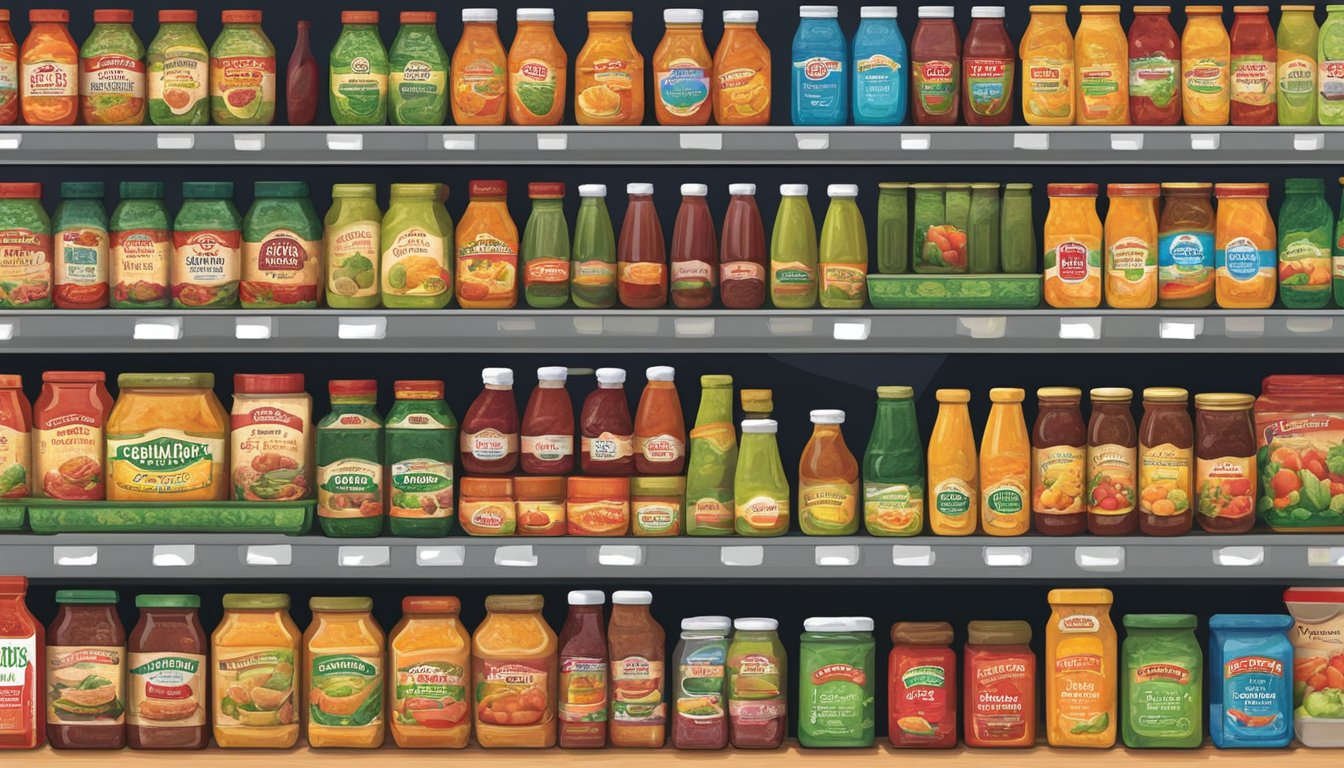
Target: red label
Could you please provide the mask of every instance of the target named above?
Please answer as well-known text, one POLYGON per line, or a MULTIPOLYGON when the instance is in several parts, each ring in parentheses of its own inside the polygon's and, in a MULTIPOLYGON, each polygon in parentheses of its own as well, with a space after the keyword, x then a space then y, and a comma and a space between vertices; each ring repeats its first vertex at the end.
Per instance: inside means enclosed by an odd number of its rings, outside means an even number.
POLYGON ((1068 282, 1075 282, 1084 280, 1088 274, 1088 250, 1085 245, 1075 242, 1068 242, 1059 245, 1056 249, 1056 264, 1060 278, 1068 282))
POLYGON ((859 686, 866 685, 866 672, 847 664, 832 664, 821 667, 812 673, 812 684, 819 685, 830 682, 849 682, 859 686))
POLYGON ((1190 671, 1178 665, 1166 663, 1157 663, 1140 666, 1134 670, 1134 675, 1139 682, 1156 681, 1171 681, 1181 684, 1187 683, 1190 678, 1190 671))
POLYGON ((964 64, 967 76, 971 78, 1002 78, 1006 71, 1006 62, 998 59, 965 59, 964 64))
POLYGON ((1258 656, 1247 656, 1228 661, 1225 665, 1224 678, 1245 674, 1266 674, 1281 677, 1284 671, 1282 662, 1273 658, 1258 656))
POLYGON ((1077 654, 1056 659, 1056 673, 1080 672, 1100 672, 1102 668, 1102 660, 1099 655, 1091 654, 1077 654))
POLYGON ((1058 80, 1061 76, 1061 71, 1058 67, 1040 66, 1030 67, 1029 74, 1030 79, 1037 80, 1058 80))
POLYGON ((965 693, 967 721, 965 725, 967 739, 974 739, 981 744, 1020 742, 1026 738, 1029 723, 1035 716, 1035 659, 1017 654, 986 652, 968 649, 966 663, 968 679, 965 693))
POLYGON ((927 82, 940 82, 949 83, 952 81, 953 69, 951 65, 946 62, 938 61, 924 63, 922 66, 922 79, 927 82))
POLYGON ((262 242, 258 256, 258 265, 259 269, 271 271, 301 271, 308 254, 300 242, 288 237, 273 237, 262 242))
POLYGON ((952 745, 956 738, 955 695, 956 679, 955 674, 956 656, 948 649, 921 650, 907 646, 898 646, 892 653, 892 663, 889 673, 889 734, 893 743, 899 746, 917 746, 952 745))

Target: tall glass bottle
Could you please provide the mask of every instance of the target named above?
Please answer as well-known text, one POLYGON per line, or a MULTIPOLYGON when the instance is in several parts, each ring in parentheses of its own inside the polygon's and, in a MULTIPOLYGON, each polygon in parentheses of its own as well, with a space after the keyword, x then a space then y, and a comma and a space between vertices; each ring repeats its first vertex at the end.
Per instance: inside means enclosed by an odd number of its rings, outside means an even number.
POLYGON ((781 200, 774 224, 770 247, 769 283, 771 301, 774 307, 784 309, 809 309, 815 307, 817 298, 818 236, 808 197, 808 186, 804 184, 785 184, 780 187, 781 200))
POLYGON ((315 120, 318 102, 318 84, 319 78, 316 58, 312 51, 310 41, 310 21, 300 20, 297 24, 296 42, 288 64, 286 82, 286 109, 289 125, 311 125, 315 120))
POLYGON ((831 200, 823 224, 819 249, 820 277, 819 285, 821 306, 828 309, 860 309, 866 304, 868 256, 867 237, 864 222, 856 201, 858 190, 857 185, 833 184, 828 187, 827 193, 831 200))
POLYGON ((857 462, 845 443, 841 428, 845 418, 844 410, 811 410, 810 418, 815 427, 800 459, 798 499, 800 528, 807 535, 848 535, 856 533, 859 521, 857 513, 859 470, 857 462))
POLYGON ((870 534, 878 536, 912 536, 920 533, 924 526, 925 488, 925 457, 916 415, 913 388, 908 386, 885 386, 877 388, 878 401, 876 415, 864 456, 862 471, 865 527, 870 534))
POLYGON ((599 183, 579 186, 581 203, 576 220, 571 251, 570 294, 575 306, 585 309, 604 309, 614 306, 617 298, 616 271, 617 254, 615 234, 605 200, 607 188, 599 183))
POLYGON ((738 452, 736 433, 733 423, 733 378, 727 375, 703 375, 701 379, 701 400, 694 427, 690 433, 689 460, 686 485, 686 529, 689 536, 713 536, 732 535, 734 528, 734 481, 738 452))
POLYGON ((790 489, 780 456, 776 437, 777 422, 770 419, 750 419, 742 422, 743 436, 734 478, 735 530, 741 536, 778 536, 787 532, 790 524, 790 489))

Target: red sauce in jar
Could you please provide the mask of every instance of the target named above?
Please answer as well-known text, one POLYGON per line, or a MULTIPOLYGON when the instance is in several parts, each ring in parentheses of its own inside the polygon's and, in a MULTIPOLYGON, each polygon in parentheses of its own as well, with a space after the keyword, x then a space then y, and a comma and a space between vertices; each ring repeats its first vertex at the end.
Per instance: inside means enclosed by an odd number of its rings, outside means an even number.
POLYGON ((137 595, 136 604, 142 612, 127 641, 127 741, 132 749, 203 749, 208 745, 206 663, 207 637, 199 619, 199 597, 192 595, 147 595, 137 595))
POLYGON ((604 592, 580 590, 568 594, 569 612, 558 640, 559 666, 558 746, 564 749, 596 749, 605 747, 608 727, 608 650, 603 618, 604 592))
POLYGON ((951 625, 945 622, 898 622, 892 626, 891 637, 894 644, 889 656, 888 677, 888 734, 893 747, 952 748, 957 744, 957 659, 950 647, 954 637, 951 625), (916 668, 928 669, 929 674, 906 675, 916 668))
POLYGON ((964 651, 964 742, 971 747, 1032 747, 1035 743, 1036 721, 1036 657, 1030 647, 1031 627, 1026 621, 971 621, 968 626, 968 641, 964 651))
POLYGON ((617 247, 618 269, 618 295, 621 305, 628 308, 662 308, 668 303, 668 271, 665 239, 653 200, 654 185, 645 183, 634 183, 627 186, 628 204, 617 247))
POLYGON ((1092 409, 1088 429, 1087 490, 1088 532, 1098 535, 1125 535, 1134 533, 1138 529, 1137 490, 1137 428, 1130 409, 1133 393, 1129 388, 1100 388, 1091 390, 1092 409))
POLYGON ((755 199, 756 184, 732 184, 729 189, 731 197, 725 217, 721 238, 720 257, 720 293, 723 306, 732 309, 760 309, 764 304, 766 292, 766 270, 768 256, 763 221, 755 199))
POLYGON ((1032 506, 1034 526, 1037 532, 1048 535, 1072 536, 1083 533, 1087 525, 1085 494, 1087 428, 1080 411, 1081 390, 1070 387, 1046 387, 1038 390, 1039 408, 1032 434, 1033 474, 1032 506))
POLYGON ((1201 528, 1212 533, 1244 533, 1254 527, 1257 490, 1256 439, 1252 415, 1254 397, 1246 394, 1209 393, 1195 395, 1196 418, 1195 423, 1195 484, 1197 519, 1201 528))
POLYGON ((485 387, 467 411, 461 426, 460 451, 463 467, 468 473, 494 475, 511 473, 517 467, 519 455, 519 416, 513 393, 513 371, 507 368, 486 368, 481 372, 485 387))
POLYGON ((964 45, 962 65, 962 95, 966 124, 974 126, 992 126, 1010 125, 1014 116, 1013 92, 1015 77, 1016 50, 1004 26, 1004 8, 993 6, 972 7, 972 23, 964 45))
POLYGON ((109 590, 59 590, 56 595, 58 613, 47 631, 45 688, 47 701, 47 738, 56 749, 120 749, 126 745, 125 713, 126 691, 126 635, 116 611, 117 592, 109 590))
POLYGON ((574 435, 575 427, 572 403, 565 387, 568 370, 562 366, 548 366, 537 369, 538 384, 531 394, 523 416, 520 438, 521 446, 520 464, 523 472, 531 474, 569 474, 574 469, 574 435))
POLYGON ((1182 117, 1181 89, 1181 40, 1169 21, 1170 6, 1142 6, 1135 9, 1134 20, 1130 28, 1128 38, 1130 76, 1129 107, 1131 122, 1136 125, 1177 125, 1182 117), (1166 98, 1166 103, 1159 105, 1148 91, 1159 93, 1159 100, 1166 98))
POLYGON ((682 184, 682 203, 675 222, 670 253, 671 284, 670 288, 673 305, 679 308, 706 308, 713 303, 719 268, 714 220, 705 199, 709 189, 703 184, 682 184))
POLYGON ((4 658, 10 674, 0 681, 0 748, 30 749, 41 745, 45 740, 44 665, 44 629, 24 604, 29 581, 23 576, 0 576, 0 657, 4 658))
POLYGON ((633 422, 623 386, 627 372, 618 368, 599 368, 596 372, 598 387, 585 398, 580 418, 581 440, 580 464, 583 474, 603 476, 627 476, 635 474, 635 463, 633 440, 633 422))
POLYGON ((22 378, 18 375, 0 375, 0 482, 0 498, 20 498, 30 495, 33 471, 31 443, 33 419, 32 408, 22 388, 22 378))
POLYGON ((1235 18, 1230 34, 1231 69, 1230 76, 1230 120, 1232 125, 1252 125, 1256 126, 1277 125, 1277 99, 1275 90, 1278 79, 1276 33, 1268 20, 1268 6, 1235 6, 1235 18))
POLYGON ((1182 535, 1192 528, 1194 499, 1191 492, 1193 465, 1194 428, 1187 409, 1188 394, 1186 389, 1155 387, 1143 391, 1144 412, 1139 431, 1140 530, 1146 535, 1163 536, 1182 535))
POLYGON ((958 123, 960 114, 961 43, 957 27, 951 13, 944 13, 942 6, 924 6, 919 9, 920 18, 911 43, 912 83, 910 102, 914 125, 954 125, 958 123))

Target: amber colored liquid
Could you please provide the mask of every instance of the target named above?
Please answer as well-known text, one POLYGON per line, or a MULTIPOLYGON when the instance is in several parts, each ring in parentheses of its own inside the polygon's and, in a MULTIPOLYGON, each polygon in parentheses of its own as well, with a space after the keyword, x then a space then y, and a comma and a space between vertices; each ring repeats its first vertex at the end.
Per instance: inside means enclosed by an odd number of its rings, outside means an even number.
POLYGON ((618 296, 622 305, 629 308, 654 308, 666 306, 668 297, 668 277, 666 242, 651 195, 631 195, 623 223, 617 250, 619 275, 618 284, 618 296))
POLYGON ((671 246, 671 297, 673 305, 679 308, 705 308, 713 303, 719 265, 714 221, 704 196, 685 196, 675 222, 671 246))
POLYGON ((636 472, 641 475, 677 475, 684 471, 686 452, 686 429, 679 399, 673 382, 650 381, 644 390, 635 416, 634 429, 636 446, 635 459, 636 472), (653 451, 653 444, 664 438, 669 438, 674 455, 653 451), (647 455, 639 450, 641 440, 651 441, 647 455))

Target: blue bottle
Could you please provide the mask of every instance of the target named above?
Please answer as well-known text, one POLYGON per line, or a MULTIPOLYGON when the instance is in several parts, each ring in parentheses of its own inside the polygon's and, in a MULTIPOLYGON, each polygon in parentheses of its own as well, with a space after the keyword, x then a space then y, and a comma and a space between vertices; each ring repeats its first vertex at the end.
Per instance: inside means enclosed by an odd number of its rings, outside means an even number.
POLYGON ((1210 646, 1207 677, 1210 682, 1208 723, 1212 740, 1217 748, 1279 748, 1288 746, 1293 738, 1293 648, 1287 633, 1294 623, 1291 616, 1272 614, 1218 614, 1210 617, 1210 646))
POLYGON ((838 24, 838 6, 805 6, 800 7, 801 21, 793 42, 792 53, 792 116, 794 125, 844 125, 848 119, 847 40, 838 24))
POLYGON ((866 6, 861 8, 861 23, 855 38, 851 69, 853 80, 853 118, 856 125, 893 125, 905 122, 908 103, 908 55, 905 41, 897 23, 897 8, 893 6, 866 6))

